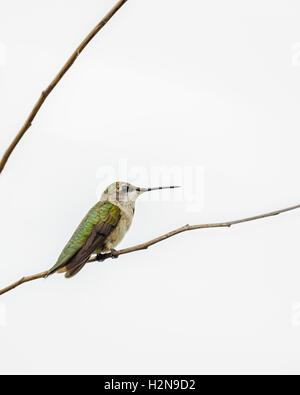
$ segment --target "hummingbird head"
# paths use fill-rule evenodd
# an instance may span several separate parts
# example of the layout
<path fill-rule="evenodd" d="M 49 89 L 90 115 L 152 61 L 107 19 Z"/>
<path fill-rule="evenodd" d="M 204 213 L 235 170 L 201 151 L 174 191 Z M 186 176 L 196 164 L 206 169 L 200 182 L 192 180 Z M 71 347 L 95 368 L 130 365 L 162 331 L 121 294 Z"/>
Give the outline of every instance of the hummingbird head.
<path fill-rule="evenodd" d="M 151 188 L 145 188 L 137 187 L 131 184 L 124 182 L 115 182 L 108 187 L 103 193 L 101 198 L 102 202 L 107 200 L 113 203 L 119 202 L 119 203 L 127 205 L 134 205 L 137 198 L 143 193 L 155 190 L 170 189 L 178 188 L 178 186 L 159 187 Z"/>

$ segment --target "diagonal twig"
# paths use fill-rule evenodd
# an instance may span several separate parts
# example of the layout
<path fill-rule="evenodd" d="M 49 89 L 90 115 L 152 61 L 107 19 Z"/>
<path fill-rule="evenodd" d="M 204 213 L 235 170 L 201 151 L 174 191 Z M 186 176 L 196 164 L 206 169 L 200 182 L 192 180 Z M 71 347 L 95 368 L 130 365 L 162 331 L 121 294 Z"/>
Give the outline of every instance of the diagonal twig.
<path fill-rule="evenodd" d="M 35 275 L 24 277 L 12 284 L 1 290 L 0 291 L 0 295 L 1 295 L 9 291 L 10 291 L 24 283 L 47 277 L 48 271 L 46 271 Z"/>
<path fill-rule="evenodd" d="M 107 259 L 116 257 L 137 251 L 146 250 L 151 246 L 183 232 L 195 230 L 199 229 L 218 228 L 230 227 L 235 225 L 274 216 L 290 211 L 300 208 L 300 205 L 296 205 L 291 207 L 255 216 L 242 219 L 225 222 L 197 225 L 186 225 L 163 235 L 156 238 L 150 241 L 128 248 L 106 254 L 101 255 L 90 259 L 89 262 L 104 261 Z M 46 271 L 32 276 L 25 277 L 1 290 L 0 291 L 0 296 L 23 284 L 32 281 L 43 278 L 46 278 L 50 271 Z"/>
<path fill-rule="evenodd" d="M 10 156 L 24 135 L 31 126 L 33 121 L 46 99 L 49 95 L 73 64 L 81 53 L 89 43 L 114 15 L 128 0 L 119 0 L 116 4 L 106 16 L 101 20 L 81 43 L 76 49 L 56 76 L 50 84 L 42 93 L 39 99 L 32 110 L 24 124 L 6 151 L 3 156 L 0 162 L 0 174 L 1 174 Z"/>

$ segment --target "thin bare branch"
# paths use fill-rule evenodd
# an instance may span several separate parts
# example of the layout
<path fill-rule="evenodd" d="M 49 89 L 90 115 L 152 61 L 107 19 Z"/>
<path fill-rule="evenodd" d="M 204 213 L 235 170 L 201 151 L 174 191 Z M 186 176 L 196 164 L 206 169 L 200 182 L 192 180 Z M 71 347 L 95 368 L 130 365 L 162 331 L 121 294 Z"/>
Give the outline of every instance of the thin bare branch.
<path fill-rule="evenodd" d="M 41 95 L 24 124 L 4 154 L 0 162 L 0 174 L 1 174 L 10 156 L 24 135 L 31 126 L 33 121 L 46 99 L 59 82 L 74 63 L 78 57 L 88 44 L 107 23 L 114 15 L 128 0 L 119 0 L 115 6 L 111 10 L 95 27 L 82 42 L 76 49 L 56 76 L 47 88 L 43 91 Z"/>
<path fill-rule="evenodd" d="M 207 224 L 197 225 L 186 225 L 149 241 L 132 247 L 109 253 L 99 255 L 90 259 L 89 262 L 104 261 L 110 258 L 115 258 L 119 256 L 134 252 L 148 249 L 149 247 L 167 239 L 183 232 L 201 229 L 230 227 L 235 225 L 248 222 L 275 216 L 280 214 L 300 208 L 300 205 L 296 205 L 291 207 L 255 216 L 242 219 L 225 222 Z M 23 284 L 27 282 L 33 281 L 42 278 L 46 278 L 49 273 L 50 272 L 46 271 L 36 275 L 25 277 L 5 288 L 0 291 L 0 296 Z"/>
<path fill-rule="evenodd" d="M 20 280 L 12 284 L 1 290 L 0 291 L 0 295 L 1 295 L 8 292 L 21 285 L 27 282 L 30 282 L 38 279 L 45 278 L 47 277 L 48 273 L 48 271 L 47 271 L 34 275 L 30 276 L 21 278 Z"/>

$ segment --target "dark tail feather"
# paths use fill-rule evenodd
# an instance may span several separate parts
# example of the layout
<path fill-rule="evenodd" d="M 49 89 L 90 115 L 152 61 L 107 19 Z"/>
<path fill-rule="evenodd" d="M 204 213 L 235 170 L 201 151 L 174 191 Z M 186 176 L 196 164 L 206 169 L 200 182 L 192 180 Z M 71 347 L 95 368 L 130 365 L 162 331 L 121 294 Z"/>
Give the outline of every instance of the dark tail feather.
<path fill-rule="evenodd" d="M 65 278 L 70 278 L 76 275 L 85 265 L 88 261 L 89 257 L 83 260 L 82 259 L 78 259 L 78 255 L 74 255 L 70 260 L 70 261 L 62 266 L 57 268 L 50 273 L 48 274 L 50 275 L 56 272 L 59 273 L 65 273 Z"/>
<path fill-rule="evenodd" d="M 69 265 L 67 265 L 66 270 L 65 278 L 70 278 L 74 276 L 84 267 L 87 262 L 87 260 L 83 262 L 73 266 L 74 267 L 69 267 Z"/>

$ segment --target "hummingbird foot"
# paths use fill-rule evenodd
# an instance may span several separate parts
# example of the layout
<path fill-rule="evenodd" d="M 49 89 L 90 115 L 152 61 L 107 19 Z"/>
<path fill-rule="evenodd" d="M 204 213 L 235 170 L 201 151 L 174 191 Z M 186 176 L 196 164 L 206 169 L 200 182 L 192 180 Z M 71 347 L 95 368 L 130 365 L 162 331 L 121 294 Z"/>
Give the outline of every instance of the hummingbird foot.
<path fill-rule="evenodd" d="M 112 259 L 116 259 L 120 256 L 117 255 L 115 255 L 113 254 L 117 251 L 115 249 L 111 249 L 110 254 L 110 255 Z"/>
<path fill-rule="evenodd" d="M 102 262 L 109 258 L 116 259 L 118 258 L 118 255 L 114 255 L 114 253 L 117 251 L 114 249 L 110 249 L 112 250 L 108 253 L 103 254 L 101 253 L 96 255 L 96 261 L 101 262 Z"/>
<path fill-rule="evenodd" d="M 95 258 L 97 260 L 95 261 L 102 262 L 106 259 L 106 258 L 105 254 L 100 254 L 102 253 L 98 254 L 97 254 Z"/>

